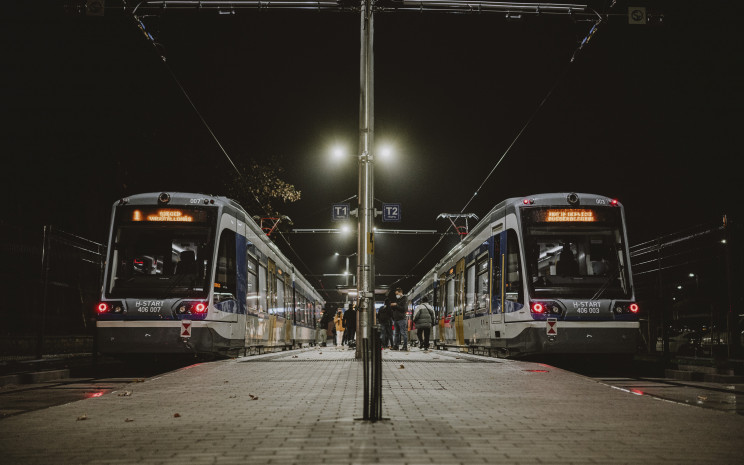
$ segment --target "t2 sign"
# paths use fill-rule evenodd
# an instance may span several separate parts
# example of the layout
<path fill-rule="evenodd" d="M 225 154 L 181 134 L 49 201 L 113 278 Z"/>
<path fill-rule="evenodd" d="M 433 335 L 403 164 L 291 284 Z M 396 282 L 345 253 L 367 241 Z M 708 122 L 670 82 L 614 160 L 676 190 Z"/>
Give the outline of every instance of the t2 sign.
<path fill-rule="evenodd" d="M 401 205 L 398 203 L 383 203 L 383 222 L 401 222 Z"/>

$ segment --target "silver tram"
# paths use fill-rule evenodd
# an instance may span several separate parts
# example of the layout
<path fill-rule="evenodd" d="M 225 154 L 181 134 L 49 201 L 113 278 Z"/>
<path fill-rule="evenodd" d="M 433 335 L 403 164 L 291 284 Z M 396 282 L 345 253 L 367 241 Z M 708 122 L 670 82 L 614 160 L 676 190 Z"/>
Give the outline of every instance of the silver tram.
<path fill-rule="evenodd" d="M 315 327 L 325 300 L 295 268 L 238 203 L 227 198 L 193 193 L 148 193 L 126 197 L 113 205 L 102 296 L 97 308 L 97 335 L 99 352 L 106 354 L 186 353 L 207 354 L 231 353 L 249 347 L 269 348 L 309 345 L 315 342 Z"/>
<path fill-rule="evenodd" d="M 408 293 L 411 310 L 426 296 L 434 305 L 438 323 L 433 330 L 432 339 L 435 343 L 463 347 L 483 347 L 503 356 L 521 356 L 533 354 L 631 354 L 636 352 L 639 338 L 639 309 L 634 295 L 623 206 L 615 200 L 601 195 L 569 193 L 551 193 L 508 199 L 495 206 L 462 241 L 445 255 Z"/>

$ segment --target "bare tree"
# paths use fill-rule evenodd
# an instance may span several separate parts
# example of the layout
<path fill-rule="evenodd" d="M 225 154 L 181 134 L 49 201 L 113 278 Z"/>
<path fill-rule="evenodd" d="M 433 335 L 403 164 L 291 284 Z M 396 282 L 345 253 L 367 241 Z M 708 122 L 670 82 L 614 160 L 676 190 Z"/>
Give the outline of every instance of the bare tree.
<path fill-rule="evenodd" d="M 267 161 L 259 161 L 252 159 L 238 165 L 239 174 L 235 173 L 232 177 L 231 181 L 226 187 L 229 196 L 237 201 L 252 215 L 262 218 L 285 218 L 275 206 L 277 201 L 281 200 L 283 204 L 295 202 L 301 198 L 301 191 L 297 190 L 294 185 L 284 181 L 281 177 L 285 171 L 280 158 L 272 155 Z"/>

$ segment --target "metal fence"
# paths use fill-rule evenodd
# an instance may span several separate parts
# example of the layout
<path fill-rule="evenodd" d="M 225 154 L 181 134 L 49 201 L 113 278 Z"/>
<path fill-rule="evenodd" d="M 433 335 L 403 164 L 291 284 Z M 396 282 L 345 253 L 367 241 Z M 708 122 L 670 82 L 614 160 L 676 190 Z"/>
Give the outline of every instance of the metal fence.
<path fill-rule="evenodd" d="M 103 245 L 47 225 L 40 230 L 31 231 L 4 226 L 3 236 L 7 236 L 0 245 L 2 260 L 2 294 L 6 305 L 0 305 L 0 318 L 3 323 L 0 332 L 0 355 L 7 358 L 35 356 L 40 359 L 43 355 L 92 351 L 95 332 L 94 309 L 100 294 L 105 249 Z"/>
<path fill-rule="evenodd" d="M 668 356 L 673 355 L 717 358 L 742 358 L 742 332 L 744 325 L 741 295 L 734 292 L 742 276 L 742 227 L 730 223 L 724 216 L 722 224 L 702 225 L 632 246 L 631 259 L 636 295 L 643 313 L 642 330 L 647 350 Z"/>

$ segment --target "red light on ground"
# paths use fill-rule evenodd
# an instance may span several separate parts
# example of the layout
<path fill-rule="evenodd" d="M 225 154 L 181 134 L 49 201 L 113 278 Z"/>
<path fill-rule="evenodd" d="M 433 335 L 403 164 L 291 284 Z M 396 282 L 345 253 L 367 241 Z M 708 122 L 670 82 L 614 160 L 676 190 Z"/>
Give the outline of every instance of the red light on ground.
<path fill-rule="evenodd" d="M 88 393 L 85 394 L 85 398 L 94 398 L 101 397 L 106 393 L 103 391 L 100 392 Z"/>
<path fill-rule="evenodd" d="M 523 371 L 525 371 L 535 373 L 547 373 L 550 371 L 548 370 L 530 369 L 526 370 Z"/>
<path fill-rule="evenodd" d="M 101 302 L 97 307 L 98 314 L 99 313 L 103 313 L 107 312 L 109 308 L 107 303 Z"/>
<path fill-rule="evenodd" d="M 533 303 L 532 307 L 532 311 L 535 313 L 542 313 L 545 311 L 545 307 L 540 303 Z"/>
<path fill-rule="evenodd" d="M 630 389 L 630 392 L 637 395 L 644 395 L 645 393 L 643 391 L 636 389 Z"/>
<path fill-rule="evenodd" d="M 630 304 L 629 308 L 630 312 L 634 313 L 638 313 L 639 309 L 639 308 L 638 304 L 634 303 L 632 304 Z"/>

